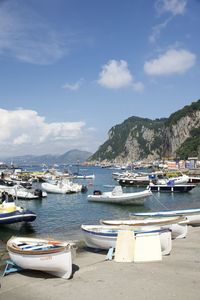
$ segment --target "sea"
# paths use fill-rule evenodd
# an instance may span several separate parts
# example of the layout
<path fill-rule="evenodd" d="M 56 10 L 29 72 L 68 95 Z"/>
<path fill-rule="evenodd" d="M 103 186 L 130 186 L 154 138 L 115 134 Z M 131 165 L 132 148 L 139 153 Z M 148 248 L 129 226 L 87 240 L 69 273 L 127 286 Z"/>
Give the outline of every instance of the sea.
<path fill-rule="evenodd" d="M 87 195 L 93 193 L 94 190 L 111 191 L 115 185 L 119 185 L 117 181 L 112 178 L 112 173 L 117 171 L 111 168 L 91 167 L 80 167 L 78 172 L 88 175 L 94 174 L 96 179 L 76 179 L 75 181 L 87 186 L 87 192 L 83 193 L 69 194 L 50 194 L 45 198 L 33 200 L 17 200 L 17 205 L 30 209 L 38 215 L 34 222 L 23 224 L 14 224 L 7 226 L 0 227 L 0 239 L 4 244 L 12 235 L 36 237 L 51 238 L 66 240 L 82 240 L 81 224 L 99 224 L 100 219 L 112 219 L 129 218 L 129 213 L 143 211 L 154 211 L 172 209 L 200 208 L 200 186 L 198 186 L 188 193 L 155 193 L 146 200 L 144 204 L 140 206 L 90 202 L 87 199 Z M 136 187 L 123 187 L 124 192 L 144 191 L 145 187 L 138 188 Z M 34 188 L 40 188 L 40 183 L 34 183 Z M 32 171 L 31 167 L 27 167 L 27 171 Z M 73 169 L 72 172 L 77 170 Z"/>

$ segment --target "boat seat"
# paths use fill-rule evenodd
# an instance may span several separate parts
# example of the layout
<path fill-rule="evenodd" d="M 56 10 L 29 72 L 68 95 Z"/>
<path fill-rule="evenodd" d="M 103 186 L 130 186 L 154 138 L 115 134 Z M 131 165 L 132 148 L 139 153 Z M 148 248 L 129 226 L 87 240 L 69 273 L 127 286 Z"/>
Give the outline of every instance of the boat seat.
<path fill-rule="evenodd" d="M 34 246 L 29 245 L 25 244 L 27 245 L 22 246 L 24 245 L 20 246 L 18 245 L 22 250 L 47 250 L 51 248 L 58 248 L 61 246 L 57 245 L 53 245 L 51 244 L 47 245 L 49 244 L 45 245 L 34 245 L 36 246 L 32 245 Z"/>

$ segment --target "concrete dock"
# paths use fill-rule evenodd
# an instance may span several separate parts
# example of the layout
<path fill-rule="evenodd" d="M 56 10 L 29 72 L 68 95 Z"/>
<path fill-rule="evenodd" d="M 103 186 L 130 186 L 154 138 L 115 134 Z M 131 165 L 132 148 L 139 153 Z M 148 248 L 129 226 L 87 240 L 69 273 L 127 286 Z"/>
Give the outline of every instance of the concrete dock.
<path fill-rule="evenodd" d="M 106 252 L 97 253 L 88 251 L 87 250 L 78 252 L 73 264 L 73 274 L 71 279 L 67 280 L 59 278 L 53 277 L 45 273 L 36 271 L 25 271 L 17 273 L 13 273 L 0 278 L 0 300 L 36 300 L 40 299 L 49 300 L 62 300 L 66 299 L 75 300 L 79 299 L 84 300 L 88 300 L 92 299 L 99 300 L 114 299 L 127 300 L 132 299 L 137 300 L 146 300 L 150 299 L 155 300 L 159 299 L 166 300 L 172 299 L 181 300 L 200 300 L 200 227 L 193 228 L 189 227 L 188 235 L 185 239 L 173 240 L 172 250 L 170 256 L 164 256 L 161 262 L 135 263 L 118 263 L 114 261 L 106 261 Z"/>

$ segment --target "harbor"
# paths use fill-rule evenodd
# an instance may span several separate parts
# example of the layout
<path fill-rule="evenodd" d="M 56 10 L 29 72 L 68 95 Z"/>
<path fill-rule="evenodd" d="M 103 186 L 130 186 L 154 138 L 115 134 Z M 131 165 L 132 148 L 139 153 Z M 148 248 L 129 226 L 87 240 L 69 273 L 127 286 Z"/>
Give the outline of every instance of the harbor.
<path fill-rule="evenodd" d="M 199 184 L 187 192 L 149 192 L 148 196 L 138 205 L 133 202 L 127 203 L 114 203 L 107 197 L 120 188 L 119 197 L 130 195 L 137 195 L 144 191 L 148 191 L 146 186 L 120 186 L 118 180 L 113 175 L 116 171 L 112 168 L 104 168 L 97 166 L 81 166 L 83 174 L 93 174 L 92 178 L 77 178 L 69 179 L 76 184 L 85 186 L 85 190 L 71 193 L 63 193 L 47 192 L 47 196 L 34 199 L 14 199 L 17 206 L 35 213 L 36 218 L 30 222 L 20 222 L 0 227 L 0 249 L 1 261 L 0 265 L 1 277 L 0 299 L 7 299 L 56 299 L 66 299 L 66 294 L 70 295 L 70 299 L 89 299 L 93 298 L 98 299 L 122 299 L 120 298 L 131 299 L 133 295 L 139 299 L 149 299 L 149 292 L 151 292 L 151 299 L 157 299 L 161 297 L 165 299 L 198 299 L 199 256 L 198 252 L 200 239 L 199 198 Z M 145 247 L 148 250 L 141 259 L 140 250 L 135 250 L 133 259 L 117 260 L 117 247 L 119 232 L 127 231 L 135 233 L 134 243 L 138 241 L 143 237 L 143 242 L 147 243 Z M 52 272 L 50 263 L 54 254 L 67 255 L 69 262 L 66 275 L 54 275 L 58 272 Z M 153 211 L 164 211 L 174 212 L 174 216 L 168 215 L 153 219 L 149 218 L 143 221 L 140 217 L 133 220 L 132 216 L 153 214 Z M 32 260 L 28 254 L 26 261 L 17 260 L 21 254 L 26 255 L 28 248 L 35 257 L 38 255 L 37 251 L 42 251 L 41 261 L 47 260 L 47 264 L 41 266 L 39 257 L 39 263 Z M 90 195 L 97 193 L 104 196 L 104 201 L 90 201 Z M 66 253 L 62 252 L 68 243 L 75 246 L 75 254 L 71 257 L 69 248 Z M 156 236 L 160 238 L 160 253 L 158 256 L 156 245 L 153 240 Z M 194 210 L 196 219 L 184 217 L 183 212 L 187 213 Z M 38 190 L 42 189 L 42 182 L 35 181 L 31 184 Z M 114 235 L 112 242 L 103 241 L 107 234 L 106 228 L 108 228 L 108 236 Z M 17 244 L 10 244 L 14 236 L 19 236 Z M 127 243 L 126 250 L 130 248 L 130 241 L 126 238 L 122 244 Z M 99 228 L 97 233 L 100 239 L 95 238 L 95 228 Z M 15 267 L 16 262 L 25 268 Z M 152 241 L 148 244 L 149 236 L 153 236 Z M 57 174 L 64 174 L 60 168 Z M 117 229 L 112 228 L 109 223 L 114 225 Z M 146 224 L 146 228 L 142 227 L 136 227 Z M 133 175 L 139 174 L 137 169 Z M 153 248 L 153 256 L 149 255 Z M 136 257 L 140 253 L 138 262 Z M 39 271 L 45 268 L 46 272 Z M 113 249 L 110 255 L 109 249 Z M 7 266 L 11 263 L 11 269 Z M 150 177 L 152 173 L 148 170 Z M 100 235 L 102 227 L 102 238 Z M 183 176 L 184 181 L 187 176 Z M 181 209 L 181 214 L 177 212 Z M 89 228 L 93 230 L 89 233 Z M 14 259 L 14 264 L 10 258 Z M 193 223 L 196 227 L 192 227 Z"/>

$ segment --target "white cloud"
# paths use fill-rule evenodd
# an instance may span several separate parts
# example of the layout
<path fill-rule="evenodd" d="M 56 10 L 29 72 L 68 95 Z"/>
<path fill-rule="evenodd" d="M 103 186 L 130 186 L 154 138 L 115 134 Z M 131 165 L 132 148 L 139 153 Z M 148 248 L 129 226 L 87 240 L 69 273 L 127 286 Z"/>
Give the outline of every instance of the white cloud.
<path fill-rule="evenodd" d="M 155 6 L 158 13 L 160 14 L 168 12 L 175 16 L 176 15 L 183 15 L 185 13 L 187 2 L 187 0 L 158 0 L 157 2 L 156 0 Z"/>
<path fill-rule="evenodd" d="M 112 89 L 116 89 L 128 87 L 133 87 L 136 91 L 140 90 L 141 91 L 144 87 L 142 83 L 140 82 L 136 82 L 133 77 L 128 68 L 128 65 L 126 61 L 122 60 L 118 61 L 114 60 L 110 60 L 107 64 L 102 67 L 102 70 L 100 74 L 99 73 L 99 78 L 98 82 L 101 86 Z"/>
<path fill-rule="evenodd" d="M 152 28 L 152 32 L 150 36 L 149 35 L 149 40 L 151 43 L 155 43 L 158 38 L 159 38 L 161 33 L 168 25 L 177 15 L 184 15 L 185 11 L 186 11 L 187 1 L 188 0 L 157 0 L 155 3 L 155 8 L 157 12 L 158 15 L 160 16 L 167 13 L 169 14 L 169 17 L 167 19 L 160 23 L 156 25 Z"/>
<path fill-rule="evenodd" d="M 36 64 L 51 64 L 68 53 L 68 50 L 60 33 L 59 33 L 54 30 L 37 14 L 23 3 L 23 6 L 18 3 L 18 1 L 8 1 L 10 0 L 0 3 L 0 54 L 1 54 L 16 58 L 21 61 Z"/>
<path fill-rule="evenodd" d="M 98 147 L 97 141 L 93 140 L 94 130 L 87 128 L 85 122 L 80 121 L 76 122 L 57 122 L 47 123 L 44 117 L 38 115 L 37 111 L 20 109 L 11 111 L 0 108 L 0 116 L 1 114 L 0 123 L 0 142 L 1 156 L 32 154 L 57 153 L 63 153 L 70 149 L 77 148 L 81 150 L 88 150 L 93 151 L 95 146 Z"/>
<path fill-rule="evenodd" d="M 172 17 L 171 17 L 167 19 L 162 23 L 155 25 L 152 30 L 152 33 L 149 38 L 149 41 L 152 43 L 156 42 L 156 41 L 159 37 L 161 33 L 162 30 L 167 27 L 168 23 L 172 20 Z"/>
<path fill-rule="evenodd" d="M 194 66 L 196 59 L 196 55 L 188 51 L 183 49 L 177 50 L 171 49 L 159 57 L 155 59 L 145 62 L 144 67 L 144 71 L 149 75 L 156 75 L 158 76 L 163 75 L 178 74 L 182 74 Z"/>
<path fill-rule="evenodd" d="M 74 83 L 68 83 L 64 84 L 63 88 L 67 90 L 75 91 L 80 89 L 81 85 L 83 81 L 82 79 Z"/>

